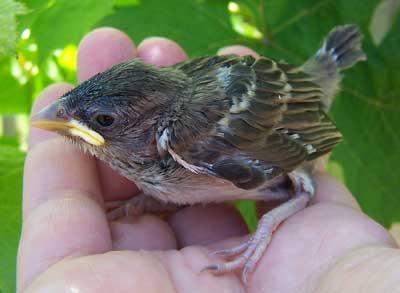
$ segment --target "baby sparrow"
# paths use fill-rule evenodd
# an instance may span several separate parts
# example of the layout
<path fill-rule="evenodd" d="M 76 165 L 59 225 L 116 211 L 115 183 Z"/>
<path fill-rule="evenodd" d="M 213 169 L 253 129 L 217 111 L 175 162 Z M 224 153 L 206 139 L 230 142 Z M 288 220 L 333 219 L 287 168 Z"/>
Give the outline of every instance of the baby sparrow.
<path fill-rule="evenodd" d="M 352 24 L 333 28 L 316 54 L 300 67 L 262 57 L 215 56 L 195 58 L 169 67 L 159 68 L 134 60 L 118 64 L 84 82 L 32 117 L 31 126 L 57 132 L 105 162 L 124 176 L 133 181 L 141 188 L 142 193 L 127 202 L 110 204 L 115 208 L 108 215 L 112 220 L 128 213 L 156 212 L 182 205 L 248 199 L 262 201 L 278 200 L 283 203 L 260 218 L 256 232 L 240 246 L 216 252 L 221 255 L 229 257 L 230 261 L 213 264 L 204 268 L 219 273 L 241 269 L 244 283 L 270 242 L 273 232 L 281 222 L 307 206 L 315 191 L 311 173 L 315 159 L 331 151 L 341 140 L 341 135 L 326 113 L 334 95 L 338 91 L 341 78 L 340 71 L 366 58 L 361 49 L 361 36 L 357 27 Z"/>

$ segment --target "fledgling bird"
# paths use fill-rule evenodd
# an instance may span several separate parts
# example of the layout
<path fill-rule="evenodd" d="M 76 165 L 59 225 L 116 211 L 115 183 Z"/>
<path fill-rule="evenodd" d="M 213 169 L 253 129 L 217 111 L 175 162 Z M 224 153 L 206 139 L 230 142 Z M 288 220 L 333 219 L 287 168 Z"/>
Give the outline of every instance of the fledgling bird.
<path fill-rule="evenodd" d="M 330 151 L 341 141 L 341 135 L 326 113 L 333 97 L 338 90 L 341 78 L 340 71 L 366 58 L 361 49 L 362 36 L 355 24 L 335 27 L 329 34 L 316 54 L 303 65 L 298 67 L 264 57 L 213 56 L 196 58 L 169 67 L 159 68 L 134 60 L 118 64 L 84 82 L 57 100 L 32 118 L 32 126 L 58 132 L 103 161 L 139 186 L 143 193 L 126 202 L 114 203 L 108 217 L 113 220 L 127 213 L 156 212 L 182 205 L 247 199 L 263 201 L 277 200 L 284 202 L 263 216 L 259 221 L 256 232 L 240 246 L 216 252 L 232 260 L 209 265 L 206 269 L 219 273 L 242 269 L 242 277 L 245 282 L 269 244 L 273 232 L 281 222 L 307 206 L 314 194 L 315 190 L 311 174 L 314 160 Z"/>

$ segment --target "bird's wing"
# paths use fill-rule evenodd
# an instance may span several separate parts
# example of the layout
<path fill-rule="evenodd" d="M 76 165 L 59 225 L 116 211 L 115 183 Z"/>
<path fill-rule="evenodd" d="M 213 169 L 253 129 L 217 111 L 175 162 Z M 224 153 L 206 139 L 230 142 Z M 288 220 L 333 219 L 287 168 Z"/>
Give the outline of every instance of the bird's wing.
<path fill-rule="evenodd" d="M 201 58 L 176 66 L 191 77 L 194 88 L 192 97 L 187 101 L 195 112 L 188 111 L 188 115 L 202 115 L 208 124 L 200 130 L 196 125 L 187 125 L 179 127 L 170 127 L 159 135 L 159 143 L 181 165 L 194 172 L 205 173 L 223 178 L 245 189 L 251 189 L 280 174 L 290 171 L 305 161 L 311 160 L 328 152 L 340 141 L 341 135 L 321 107 L 322 89 L 313 82 L 313 77 L 292 66 L 265 58 L 255 59 L 249 56 L 241 57 L 217 57 Z M 178 141 L 170 134 L 179 132 L 181 136 Z M 188 136 L 192 128 L 197 130 Z M 198 119 L 192 119 L 194 124 Z"/>

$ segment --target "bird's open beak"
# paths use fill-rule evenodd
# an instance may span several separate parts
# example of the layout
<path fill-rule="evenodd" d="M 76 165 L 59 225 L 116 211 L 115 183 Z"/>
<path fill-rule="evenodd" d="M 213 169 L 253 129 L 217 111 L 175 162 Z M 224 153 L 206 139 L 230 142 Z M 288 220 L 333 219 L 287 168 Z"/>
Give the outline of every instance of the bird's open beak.
<path fill-rule="evenodd" d="M 90 128 L 76 120 L 67 117 L 60 108 L 58 101 L 56 101 L 42 110 L 38 113 L 31 117 L 30 123 L 32 127 L 34 127 L 50 131 L 58 132 L 73 136 L 79 137 L 88 143 L 95 146 L 102 146 L 105 142 L 104 138 L 98 133 L 90 129 Z"/>

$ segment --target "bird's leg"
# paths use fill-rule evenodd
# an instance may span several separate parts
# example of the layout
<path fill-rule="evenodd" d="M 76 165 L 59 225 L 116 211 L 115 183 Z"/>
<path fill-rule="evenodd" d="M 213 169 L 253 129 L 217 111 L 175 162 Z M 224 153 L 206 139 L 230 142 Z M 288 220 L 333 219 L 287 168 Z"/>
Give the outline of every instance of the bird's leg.
<path fill-rule="evenodd" d="M 215 254 L 231 257 L 235 257 L 231 261 L 213 264 L 202 270 L 210 270 L 216 273 L 223 273 L 238 269 L 242 269 L 242 279 L 245 284 L 247 281 L 248 275 L 255 267 L 258 262 L 261 258 L 271 240 L 272 234 L 279 224 L 294 214 L 305 208 L 314 194 L 314 186 L 311 177 L 306 171 L 300 170 L 296 170 L 287 175 L 291 181 L 294 191 L 293 197 L 279 206 L 273 209 L 262 216 L 258 223 L 257 229 L 253 235 L 245 242 L 235 247 L 215 252 Z M 267 199 L 271 197 L 266 195 Z"/>
<path fill-rule="evenodd" d="M 115 201 L 107 202 L 105 205 L 107 213 L 107 217 L 110 221 L 133 215 L 134 216 L 138 216 L 144 213 L 158 213 L 177 210 L 180 206 L 176 204 L 172 203 L 168 203 L 162 202 L 150 196 L 143 193 L 140 194 L 131 198 L 127 200 Z"/>

